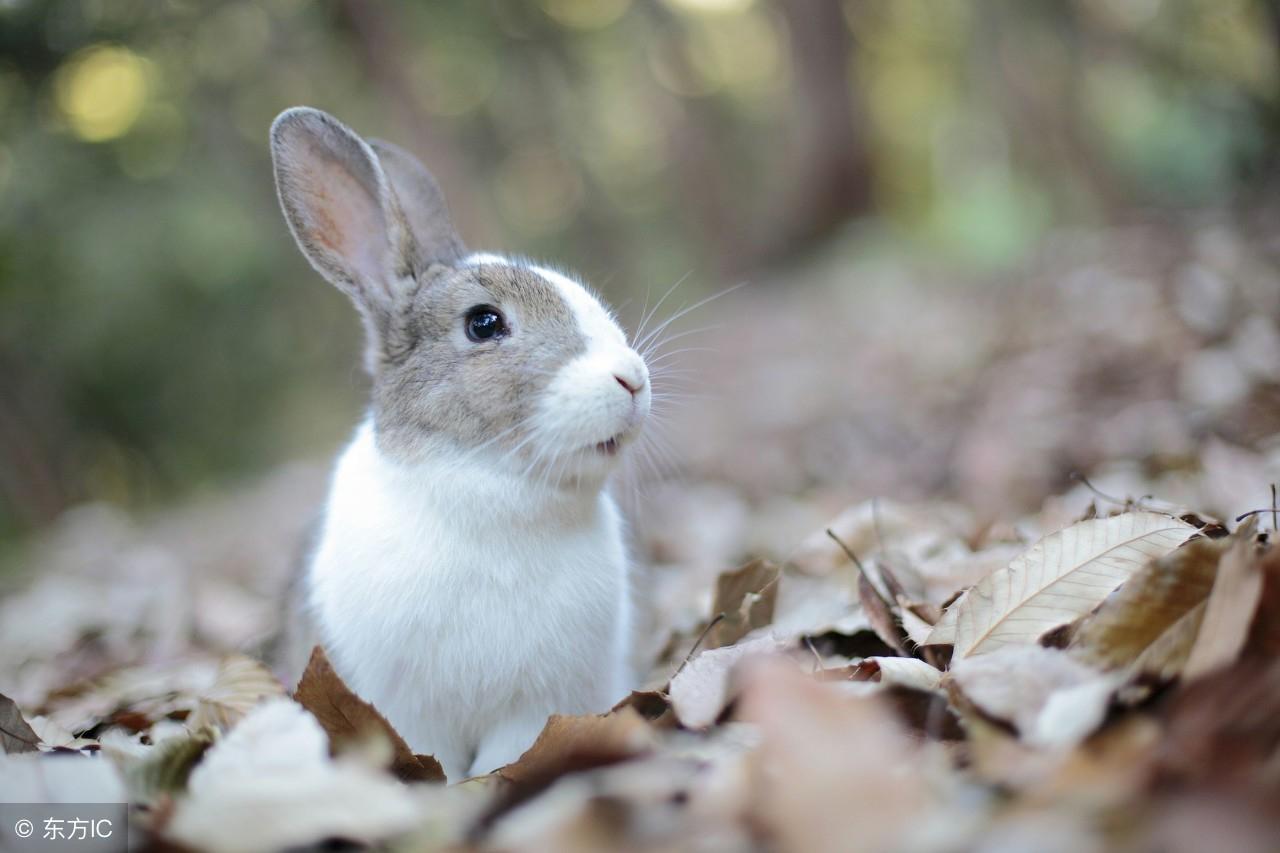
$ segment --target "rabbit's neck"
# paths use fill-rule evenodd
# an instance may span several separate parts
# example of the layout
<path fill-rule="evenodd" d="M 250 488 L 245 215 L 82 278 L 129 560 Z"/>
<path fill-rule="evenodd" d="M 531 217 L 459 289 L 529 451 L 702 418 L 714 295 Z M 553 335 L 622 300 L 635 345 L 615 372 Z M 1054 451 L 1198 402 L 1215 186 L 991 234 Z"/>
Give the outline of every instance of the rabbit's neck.
<path fill-rule="evenodd" d="M 475 523 L 488 527 L 499 524 L 513 528 L 557 526 L 576 527 L 594 524 L 603 493 L 603 484 L 584 484 L 574 488 L 567 488 L 501 469 L 482 458 L 467 455 L 450 446 L 423 446 L 413 461 L 399 460 L 380 449 L 374 425 L 371 418 L 361 425 L 346 455 L 378 483 L 381 490 L 395 495 L 402 506 L 420 508 L 438 515 L 456 516 L 460 527 Z"/>

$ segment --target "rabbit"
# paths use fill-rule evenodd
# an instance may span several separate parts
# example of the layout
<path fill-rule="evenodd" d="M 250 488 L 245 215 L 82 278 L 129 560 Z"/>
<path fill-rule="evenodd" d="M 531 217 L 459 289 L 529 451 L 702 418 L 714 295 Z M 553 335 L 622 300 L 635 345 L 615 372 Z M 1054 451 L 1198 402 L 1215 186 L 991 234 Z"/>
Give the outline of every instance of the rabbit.
<path fill-rule="evenodd" d="M 435 755 L 451 782 L 489 772 L 520 758 L 553 714 L 604 713 L 633 686 L 628 666 L 633 613 L 623 519 L 608 487 L 611 474 L 641 431 L 652 401 L 648 367 L 600 300 L 572 276 L 522 259 L 468 251 L 453 228 L 437 183 L 415 157 L 389 143 L 363 139 L 325 112 L 299 106 L 280 113 L 269 131 L 276 187 L 287 225 L 311 266 L 352 300 L 366 328 L 364 364 L 373 382 L 369 412 L 337 460 L 311 555 L 296 586 L 297 607 L 285 645 L 303 649 L 319 642 L 350 689 L 377 707 L 416 752 Z"/>

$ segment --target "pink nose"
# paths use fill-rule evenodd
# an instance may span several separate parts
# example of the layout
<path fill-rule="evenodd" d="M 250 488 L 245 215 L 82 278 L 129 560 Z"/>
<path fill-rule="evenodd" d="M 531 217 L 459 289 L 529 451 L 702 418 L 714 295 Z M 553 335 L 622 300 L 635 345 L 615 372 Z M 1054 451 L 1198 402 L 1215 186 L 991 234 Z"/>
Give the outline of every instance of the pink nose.
<path fill-rule="evenodd" d="M 635 384 L 622 376 L 615 374 L 615 378 L 619 384 L 633 396 L 639 392 L 644 387 L 643 382 Z"/>

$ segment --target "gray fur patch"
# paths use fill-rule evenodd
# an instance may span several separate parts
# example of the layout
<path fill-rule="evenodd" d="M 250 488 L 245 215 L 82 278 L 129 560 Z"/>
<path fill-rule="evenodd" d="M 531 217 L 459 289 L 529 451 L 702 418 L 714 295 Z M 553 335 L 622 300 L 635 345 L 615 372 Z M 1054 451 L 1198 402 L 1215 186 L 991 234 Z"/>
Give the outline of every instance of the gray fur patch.
<path fill-rule="evenodd" d="M 374 376 L 373 415 L 379 446 L 386 453 L 412 460 L 427 439 L 445 438 L 466 449 L 501 436 L 495 447 L 513 447 L 528 435 L 523 428 L 533 413 L 541 393 L 561 366 L 586 350 L 586 343 L 572 309 L 555 284 L 527 269 L 504 264 L 488 263 L 458 267 L 435 266 L 420 277 L 413 302 L 397 324 L 402 333 L 395 354 L 381 362 Z M 463 329 L 470 308 L 488 304 L 502 311 L 510 333 L 497 340 L 471 342 Z"/>

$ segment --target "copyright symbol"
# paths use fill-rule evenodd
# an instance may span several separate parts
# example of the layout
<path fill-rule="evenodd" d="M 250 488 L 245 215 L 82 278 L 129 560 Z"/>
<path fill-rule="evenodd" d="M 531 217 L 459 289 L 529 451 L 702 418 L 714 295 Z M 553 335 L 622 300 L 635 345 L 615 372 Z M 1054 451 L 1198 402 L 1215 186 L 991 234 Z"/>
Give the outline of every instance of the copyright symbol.
<path fill-rule="evenodd" d="M 20 838 L 28 838 L 34 833 L 34 827 L 31 821 L 26 819 L 21 819 L 16 822 L 14 826 L 15 834 Z"/>

